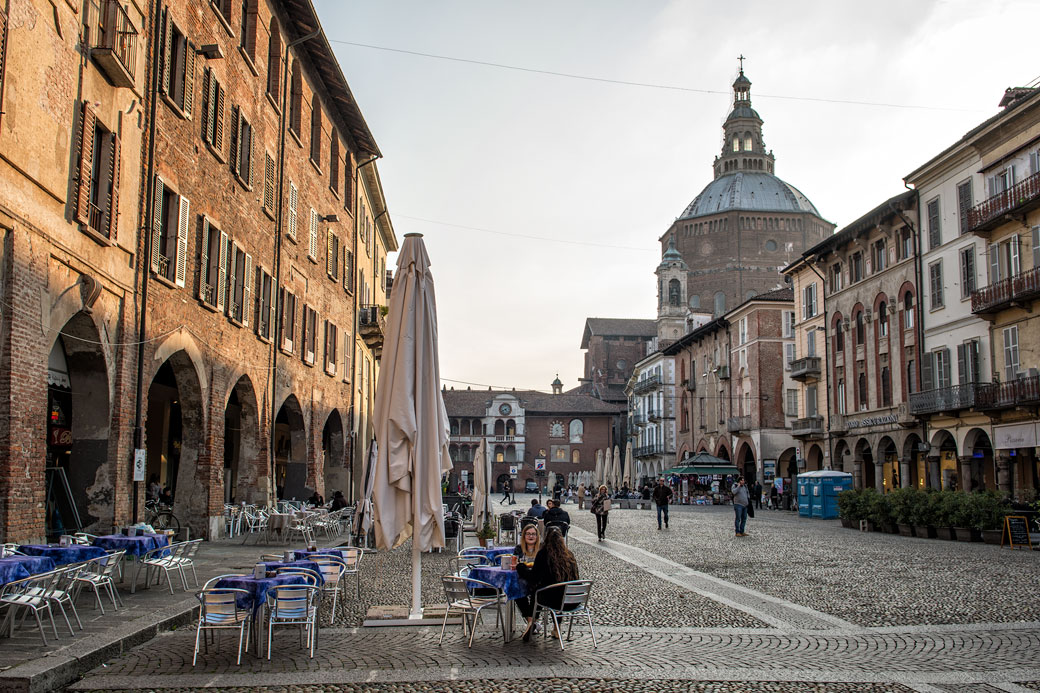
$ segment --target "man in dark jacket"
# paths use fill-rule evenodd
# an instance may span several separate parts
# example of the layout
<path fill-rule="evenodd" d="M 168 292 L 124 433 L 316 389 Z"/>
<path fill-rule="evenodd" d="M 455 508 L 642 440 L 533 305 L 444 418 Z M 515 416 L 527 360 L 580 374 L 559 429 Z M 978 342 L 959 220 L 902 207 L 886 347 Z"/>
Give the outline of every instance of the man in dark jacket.
<path fill-rule="evenodd" d="M 653 492 L 653 499 L 657 507 L 657 513 L 658 529 L 662 529 L 662 516 L 663 514 L 664 527 L 667 528 L 669 517 L 668 513 L 670 500 L 673 494 L 672 490 L 665 482 L 663 478 L 660 478 Z"/>
<path fill-rule="evenodd" d="M 541 516 L 547 528 L 552 523 L 560 522 L 567 523 L 568 527 L 562 529 L 565 536 L 570 523 L 569 513 L 562 509 L 559 503 L 548 499 L 546 512 Z"/>
<path fill-rule="evenodd" d="M 531 507 L 527 513 L 527 517 L 540 518 L 542 517 L 546 511 L 546 507 L 540 504 L 537 498 L 531 500 Z"/>

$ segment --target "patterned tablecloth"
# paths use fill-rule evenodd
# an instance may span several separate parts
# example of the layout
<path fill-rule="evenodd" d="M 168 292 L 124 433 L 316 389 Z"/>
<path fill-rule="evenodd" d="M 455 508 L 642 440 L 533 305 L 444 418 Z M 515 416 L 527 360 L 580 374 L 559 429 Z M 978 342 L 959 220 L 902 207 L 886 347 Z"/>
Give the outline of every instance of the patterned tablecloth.
<path fill-rule="evenodd" d="M 495 546 L 493 547 L 475 547 L 467 549 L 467 553 L 474 554 L 482 554 L 486 563 L 493 565 L 497 564 L 499 556 L 504 555 L 509 555 L 513 554 L 515 547 L 511 546 Z"/>
<path fill-rule="evenodd" d="M 519 576 L 516 570 L 510 570 L 494 567 L 475 567 L 470 570 L 468 576 L 477 580 L 483 581 L 503 590 L 508 600 L 515 600 L 526 596 L 528 592 L 526 584 Z"/>
<path fill-rule="evenodd" d="M 131 537 L 120 534 L 97 536 L 92 544 L 107 551 L 125 550 L 127 555 L 141 556 L 151 550 L 163 547 L 168 545 L 168 539 L 166 535 L 154 534 L 147 534 Z"/>
<path fill-rule="evenodd" d="M 255 613 L 266 601 L 268 591 L 272 588 L 278 586 L 305 584 L 305 578 L 300 575 L 287 574 L 268 578 L 255 578 L 251 576 L 236 576 L 223 578 L 215 583 L 214 588 L 230 588 L 246 590 L 249 595 L 238 595 L 236 599 L 239 608 L 246 609 L 252 609 Z"/>
<path fill-rule="evenodd" d="M 34 574 L 44 573 L 55 569 L 55 563 L 51 558 L 36 556 L 10 556 L 5 558 L 0 558 L 0 584 L 4 584 L 29 577 Z"/>
<path fill-rule="evenodd" d="M 80 562 L 107 555 L 105 550 L 97 546 L 73 545 L 64 547 L 53 545 L 21 545 L 18 550 L 24 554 L 34 556 L 41 556 L 51 558 L 57 566 Z"/>
<path fill-rule="evenodd" d="M 298 557 L 305 557 L 327 555 L 347 559 L 347 549 L 337 548 L 320 548 L 314 551 L 302 550 L 294 550 L 294 554 Z"/>
<path fill-rule="evenodd" d="M 307 560 L 297 560 L 290 562 L 286 562 L 268 561 L 263 563 L 268 571 L 275 571 L 281 568 L 287 568 L 291 567 L 308 569 L 315 572 L 318 576 L 318 585 L 321 586 L 324 582 L 320 566 L 313 561 Z"/>

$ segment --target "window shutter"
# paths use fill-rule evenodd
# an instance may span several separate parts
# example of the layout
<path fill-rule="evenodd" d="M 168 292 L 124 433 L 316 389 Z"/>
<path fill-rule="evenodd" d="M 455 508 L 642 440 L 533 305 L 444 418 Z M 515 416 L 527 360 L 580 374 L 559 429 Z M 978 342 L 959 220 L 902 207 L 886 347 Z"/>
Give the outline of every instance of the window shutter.
<path fill-rule="evenodd" d="M 213 144 L 215 148 L 219 153 L 223 153 L 224 115 L 226 90 L 217 82 L 215 93 L 216 100 L 214 110 L 214 122 L 215 120 L 213 139 Z"/>
<path fill-rule="evenodd" d="M 1014 185 L 1016 181 L 1016 167 L 1013 163 L 1009 168 L 1009 175 L 1008 188 Z"/>
<path fill-rule="evenodd" d="M 164 195 L 164 183 L 160 177 L 156 175 L 155 180 L 153 205 L 152 238 L 150 257 L 150 264 L 152 272 L 158 272 L 159 268 L 159 260 L 161 236 L 164 216 L 162 206 Z"/>
<path fill-rule="evenodd" d="M 0 106 L 2 106 L 3 88 L 5 69 L 5 64 L 7 37 L 7 28 L 8 22 L 6 10 L 0 7 Z"/>
<path fill-rule="evenodd" d="M 250 313 L 252 312 L 252 289 L 254 280 L 253 265 L 253 260 L 250 254 L 246 253 L 243 278 L 242 305 L 242 317 L 241 321 L 244 326 L 248 326 Z"/>
<path fill-rule="evenodd" d="M 318 237 L 318 220 L 316 211 L 312 208 L 310 209 L 309 226 L 309 245 L 308 254 L 312 259 L 317 259 Z"/>
<path fill-rule="evenodd" d="M 958 382 L 962 385 L 969 382 L 967 370 L 967 364 L 966 345 L 962 343 L 957 345 L 958 375 Z"/>
<path fill-rule="evenodd" d="M 189 226 L 190 206 L 188 198 L 181 196 L 180 201 L 178 221 L 175 280 L 177 286 L 184 287 L 186 283 L 186 275 L 187 253 Z"/>
<path fill-rule="evenodd" d="M 923 353 L 921 359 L 921 367 L 922 389 L 926 391 L 934 389 L 932 374 L 933 370 L 934 353 Z"/>
<path fill-rule="evenodd" d="M 214 119 L 211 113 L 215 100 L 212 91 L 216 84 L 216 80 L 212 76 L 212 70 L 205 67 L 202 95 L 201 131 L 203 140 L 212 144 L 213 140 L 213 135 Z"/>
<path fill-rule="evenodd" d="M 1008 242 L 1009 251 L 1008 276 L 1010 278 L 1020 273 L 1019 249 L 1020 237 L 1015 234 Z"/>
<path fill-rule="evenodd" d="M 267 279 L 270 287 L 268 306 L 269 313 L 268 318 L 268 337 L 274 339 L 276 330 L 277 308 L 277 298 L 273 275 Z"/>
<path fill-rule="evenodd" d="M 112 135 L 111 167 L 110 172 L 111 186 L 108 198 L 108 237 L 112 242 L 116 242 L 118 234 L 119 200 L 119 190 L 121 170 L 121 149 L 119 137 L 113 132 Z"/>
<path fill-rule="evenodd" d="M 231 135 L 229 155 L 231 171 L 236 175 L 239 175 L 240 152 L 241 122 L 240 107 L 236 106 L 232 106 L 231 111 Z"/>
<path fill-rule="evenodd" d="M 97 117 L 88 102 L 84 101 L 82 107 L 80 139 L 80 156 L 78 178 L 78 186 L 76 208 L 76 220 L 81 223 L 89 225 L 90 219 L 90 197 L 93 167 L 94 140 Z"/>
<path fill-rule="evenodd" d="M 273 200 L 275 180 L 275 172 L 274 159 L 265 151 L 265 171 L 264 194 L 263 202 L 264 208 L 269 210 L 273 209 Z"/>
<path fill-rule="evenodd" d="M 229 243 L 228 233 L 221 231 L 218 252 L 218 266 L 216 276 L 216 306 L 219 312 L 223 312 L 227 301 L 227 250 Z"/>
<path fill-rule="evenodd" d="M 1038 169 L 1038 163 L 1040 163 L 1040 157 L 1038 157 L 1038 152 L 1030 152 L 1030 168 L 1033 175 L 1040 173 L 1040 169 Z"/>
<path fill-rule="evenodd" d="M 999 256 L 999 249 L 997 244 L 990 244 L 988 251 L 990 262 L 990 283 L 994 283 L 1001 280 Z"/>
<path fill-rule="evenodd" d="M 944 356 L 943 361 L 943 381 L 947 386 L 952 385 L 950 352 L 948 347 L 942 350 Z"/>
<path fill-rule="evenodd" d="M 297 227 L 298 219 L 297 215 L 298 197 L 298 192 L 296 186 L 290 181 L 289 204 L 289 210 L 288 235 L 293 241 L 297 241 Z"/>
<path fill-rule="evenodd" d="M 160 65 L 161 73 L 160 88 L 161 92 L 168 94 L 170 89 L 172 69 L 172 57 L 173 23 L 167 8 L 164 12 L 165 29 L 162 33 L 161 45 L 159 53 L 162 57 L 161 67 Z"/>
<path fill-rule="evenodd" d="M 278 290 L 278 302 L 280 306 L 280 311 L 278 327 L 278 334 L 275 335 L 278 340 L 282 348 L 286 348 L 286 339 L 287 331 L 285 323 L 286 321 L 286 291 L 283 287 Z"/>
<path fill-rule="evenodd" d="M 185 58 L 184 91 L 182 109 L 186 117 L 190 120 L 192 116 L 194 82 L 196 57 L 194 45 L 191 42 L 185 41 Z"/>
<path fill-rule="evenodd" d="M 207 280 L 212 279 L 208 276 L 209 264 L 209 247 L 211 227 L 207 217 L 204 214 L 201 218 L 201 239 L 199 269 L 198 298 L 205 302 L 209 303 L 208 292 L 209 288 Z"/>
<path fill-rule="evenodd" d="M 334 258 L 333 237 L 333 232 L 331 228 L 327 230 L 326 257 L 326 271 L 329 277 L 333 277 L 333 269 L 335 260 Z"/>
<path fill-rule="evenodd" d="M 252 187 L 254 180 L 253 172 L 254 170 L 254 134 L 250 124 L 246 121 L 245 126 L 248 130 L 248 151 L 247 170 L 244 177 L 245 182 L 248 186 Z"/>

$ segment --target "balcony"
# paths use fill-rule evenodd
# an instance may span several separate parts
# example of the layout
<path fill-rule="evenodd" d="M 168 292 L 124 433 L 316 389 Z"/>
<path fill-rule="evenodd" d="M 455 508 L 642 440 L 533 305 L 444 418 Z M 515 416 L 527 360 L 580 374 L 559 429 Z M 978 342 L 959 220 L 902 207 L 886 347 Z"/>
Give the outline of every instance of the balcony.
<path fill-rule="evenodd" d="M 1040 296 L 1040 266 L 1033 269 L 1013 276 L 972 292 L 971 298 L 972 312 L 977 315 L 981 315 L 990 319 L 1001 310 L 1021 305 Z"/>
<path fill-rule="evenodd" d="M 662 411 L 654 409 L 650 409 L 648 412 L 647 417 L 650 422 L 657 422 L 661 420 L 662 416 Z"/>
<path fill-rule="evenodd" d="M 1009 219 L 1011 213 L 1022 214 L 1040 205 L 1040 172 L 1021 181 L 1007 190 L 992 197 L 970 209 L 968 213 L 968 230 L 977 233 L 986 233 L 999 226 Z"/>
<path fill-rule="evenodd" d="M 791 378 L 798 381 L 803 382 L 811 379 L 818 380 L 821 372 L 821 357 L 811 356 L 798 359 L 791 362 Z"/>
<path fill-rule="evenodd" d="M 791 435 L 800 438 L 821 437 L 824 431 L 823 416 L 811 416 L 805 418 L 795 419 L 792 423 L 792 428 Z"/>
<path fill-rule="evenodd" d="M 658 455 L 674 455 L 674 452 L 670 452 L 666 451 L 664 445 L 660 443 L 651 444 L 643 446 L 639 446 L 633 449 L 633 455 L 638 458 L 643 458 Z"/>
<path fill-rule="evenodd" d="M 640 427 L 644 427 L 648 425 L 648 419 L 646 415 L 641 413 L 637 413 L 632 416 L 634 426 Z"/>
<path fill-rule="evenodd" d="M 989 384 L 980 387 L 976 399 L 976 410 L 986 410 L 1009 409 L 1021 406 L 1035 406 L 1040 405 L 1040 375 L 1029 375 L 1006 382 Z"/>
<path fill-rule="evenodd" d="M 496 443 L 508 443 L 523 442 L 524 437 L 520 435 L 511 434 L 507 435 L 495 435 L 492 440 Z"/>
<path fill-rule="evenodd" d="M 645 378 L 639 379 L 633 387 L 633 394 L 638 395 L 651 391 L 661 385 L 661 377 L 655 374 Z"/>
<path fill-rule="evenodd" d="M 375 352 L 377 356 L 381 355 L 385 331 L 386 319 L 383 313 L 383 306 L 377 305 L 364 305 L 360 307 L 358 315 L 359 331 L 367 346 Z"/>
<path fill-rule="evenodd" d="M 730 378 L 729 365 L 718 366 L 716 374 L 719 380 L 727 380 Z"/>
<path fill-rule="evenodd" d="M 738 433 L 742 431 L 749 431 L 751 428 L 751 417 L 749 414 L 744 416 L 730 417 L 727 420 L 727 431 L 731 433 Z"/>
<path fill-rule="evenodd" d="M 100 5 L 97 9 L 97 18 L 95 34 L 95 41 L 90 53 L 111 83 L 117 87 L 133 87 L 135 78 L 138 32 L 119 0 L 101 0 Z"/>
<path fill-rule="evenodd" d="M 916 416 L 944 413 L 953 413 L 975 407 L 979 389 L 990 385 L 983 383 L 968 383 L 966 384 L 934 389 L 910 394 L 910 413 Z"/>

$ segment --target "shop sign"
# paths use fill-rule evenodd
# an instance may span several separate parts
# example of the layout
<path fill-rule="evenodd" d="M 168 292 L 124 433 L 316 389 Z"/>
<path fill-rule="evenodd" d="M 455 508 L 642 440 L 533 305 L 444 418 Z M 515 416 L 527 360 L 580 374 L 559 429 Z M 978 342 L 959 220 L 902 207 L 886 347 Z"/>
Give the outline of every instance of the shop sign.
<path fill-rule="evenodd" d="M 1013 424 L 993 427 L 995 449 L 1005 449 L 1028 448 L 1036 447 L 1038 439 L 1035 422 Z"/>
<path fill-rule="evenodd" d="M 71 446 L 73 441 L 71 431 L 69 428 L 55 427 L 49 428 L 49 445 L 54 446 L 66 447 Z"/>
<path fill-rule="evenodd" d="M 870 427 L 888 425 L 897 423 L 898 419 L 895 414 L 886 415 L 871 417 L 855 420 L 847 420 L 845 423 L 847 429 Z"/>

